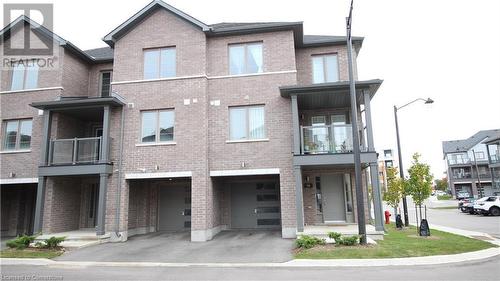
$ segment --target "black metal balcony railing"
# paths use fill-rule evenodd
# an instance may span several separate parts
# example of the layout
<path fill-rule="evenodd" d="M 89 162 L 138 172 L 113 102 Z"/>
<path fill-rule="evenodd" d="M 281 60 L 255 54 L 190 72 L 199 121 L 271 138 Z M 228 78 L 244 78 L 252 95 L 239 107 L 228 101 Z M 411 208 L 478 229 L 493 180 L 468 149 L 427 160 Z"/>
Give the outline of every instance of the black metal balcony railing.
<path fill-rule="evenodd" d="M 50 141 L 49 160 L 49 165 L 60 165 L 69 164 L 73 165 L 80 164 L 90 164 L 99 162 L 100 158 L 100 153 L 102 145 L 102 137 L 92 137 L 90 138 L 57 139 Z"/>

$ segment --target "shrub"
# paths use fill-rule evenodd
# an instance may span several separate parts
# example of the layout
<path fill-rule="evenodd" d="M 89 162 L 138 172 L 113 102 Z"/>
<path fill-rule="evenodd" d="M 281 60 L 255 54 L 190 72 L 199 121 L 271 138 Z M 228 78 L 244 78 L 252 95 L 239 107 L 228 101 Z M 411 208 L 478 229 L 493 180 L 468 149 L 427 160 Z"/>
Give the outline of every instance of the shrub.
<path fill-rule="evenodd" d="M 328 232 L 328 237 L 336 241 L 334 242 L 337 243 L 341 240 L 341 236 L 342 236 L 340 233 L 336 232 Z"/>
<path fill-rule="evenodd" d="M 10 248 L 23 249 L 27 247 L 35 240 L 36 236 L 23 235 L 8 241 L 7 240 L 6 245 Z"/>
<path fill-rule="evenodd" d="M 338 244 L 346 246 L 353 246 L 358 244 L 359 242 L 359 236 L 357 235 L 353 235 L 355 236 L 350 236 L 342 237 L 338 243 Z"/>
<path fill-rule="evenodd" d="M 295 243 L 297 248 L 303 248 L 308 249 L 313 247 L 317 245 L 324 245 L 326 240 L 315 237 L 306 235 L 302 235 L 297 239 Z"/>
<path fill-rule="evenodd" d="M 437 198 L 439 200 L 448 200 L 452 199 L 452 196 L 450 195 L 438 195 Z"/>
<path fill-rule="evenodd" d="M 67 237 L 57 237 L 53 236 L 49 238 L 44 240 L 45 245 L 43 245 L 47 248 L 54 248 L 58 247 L 60 243 L 62 243 L 65 239 Z"/>

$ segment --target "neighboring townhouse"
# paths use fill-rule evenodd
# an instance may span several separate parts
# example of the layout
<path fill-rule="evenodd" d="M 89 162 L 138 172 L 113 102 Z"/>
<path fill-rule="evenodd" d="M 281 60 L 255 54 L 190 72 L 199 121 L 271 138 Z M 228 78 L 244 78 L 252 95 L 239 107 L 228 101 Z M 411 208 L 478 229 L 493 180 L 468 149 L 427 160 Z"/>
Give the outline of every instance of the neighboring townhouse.
<path fill-rule="evenodd" d="M 494 183 L 499 174 L 497 161 L 498 157 L 498 146 L 495 146 L 495 140 L 500 134 L 500 129 L 484 130 L 478 132 L 469 138 L 461 140 L 443 141 L 443 155 L 447 165 L 447 169 L 449 189 L 455 198 L 459 191 L 467 192 L 472 197 L 476 198 L 500 194 L 500 186 Z"/>
<path fill-rule="evenodd" d="M 398 168 L 397 161 L 395 158 L 393 149 L 384 149 L 379 155 L 378 167 L 379 177 L 380 186 L 383 191 L 387 191 L 387 169 L 393 167 Z"/>
<path fill-rule="evenodd" d="M 49 72 L 23 69 L 23 78 L 17 69 L 3 70 L 0 100 L 2 107 L 2 150 L 1 154 L 2 232 L 10 233 L 35 232 L 52 233 L 95 228 L 97 236 L 123 242 L 132 235 L 159 231 L 191 231 L 191 241 L 208 241 L 219 232 L 228 229 L 280 229 L 283 238 L 293 238 L 310 226 L 356 224 L 354 165 L 349 93 L 346 38 L 341 36 L 304 36 L 302 22 L 224 23 L 208 25 L 161 1 L 153 1 L 103 38 L 110 47 L 83 51 L 56 35 L 60 69 Z M 376 79 L 357 82 L 358 116 L 361 138 L 365 215 L 368 219 L 367 186 L 372 184 L 375 196 L 375 224 L 378 235 L 383 229 L 377 161 L 373 138 L 370 102 L 383 81 Z M 32 24 L 28 18 L 21 18 L 1 31 L 12 41 L 19 34 L 22 26 Z M 364 38 L 355 37 L 353 42 L 356 59 Z M 22 87 L 15 86 L 18 80 L 25 81 Z"/>
<path fill-rule="evenodd" d="M 492 188 L 493 190 L 492 195 L 500 195 L 500 132 L 490 137 L 483 142 L 486 145 L 490 171 L 492 178 Z"/>

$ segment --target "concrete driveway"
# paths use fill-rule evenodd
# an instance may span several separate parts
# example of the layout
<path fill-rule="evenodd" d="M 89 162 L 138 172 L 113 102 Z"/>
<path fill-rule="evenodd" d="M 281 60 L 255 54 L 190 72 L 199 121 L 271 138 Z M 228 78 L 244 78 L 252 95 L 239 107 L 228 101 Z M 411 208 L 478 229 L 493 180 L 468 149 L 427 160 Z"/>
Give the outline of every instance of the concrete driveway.
<path fill-rule="evenodd" d="M 272 262 L 284 262 L 292 259 L 293 239 L 281 239 L 281 231 L 256 231 L 247 230 L 243 231 L 224 231 L 218 234 L 213 240 L 206 242 L 190 242 L 190 232 L 175 233 L 159 232 L 131 237 L 126 243 L 107 243 L 69 251 L 55 260 L 78 261 L 139 262 L 167 262 L 190 263 L 249 263 Z"/>

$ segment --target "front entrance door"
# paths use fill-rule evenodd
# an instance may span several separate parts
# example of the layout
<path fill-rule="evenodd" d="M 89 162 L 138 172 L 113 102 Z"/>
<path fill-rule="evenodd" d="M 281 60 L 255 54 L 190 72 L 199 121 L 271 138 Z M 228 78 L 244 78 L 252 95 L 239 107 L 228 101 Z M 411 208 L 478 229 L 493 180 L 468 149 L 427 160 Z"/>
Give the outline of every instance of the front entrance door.
<path fill-rule="evenodd" d="M 190 187 L 186 186 L 160 186 L 159 197 L 159 231 L 181 231 L 190 228 L 191 218 L 191 196 Z"/>
<path fill-rule="evenodd" d="M 325 223 L 332 222 L 346 222 L 345 204 L 344 189 L 342 175 L 340 174 L 334 174 L 330 175 L 321 175 L 321 186 L 323 209 L 323 217 Z"/>

